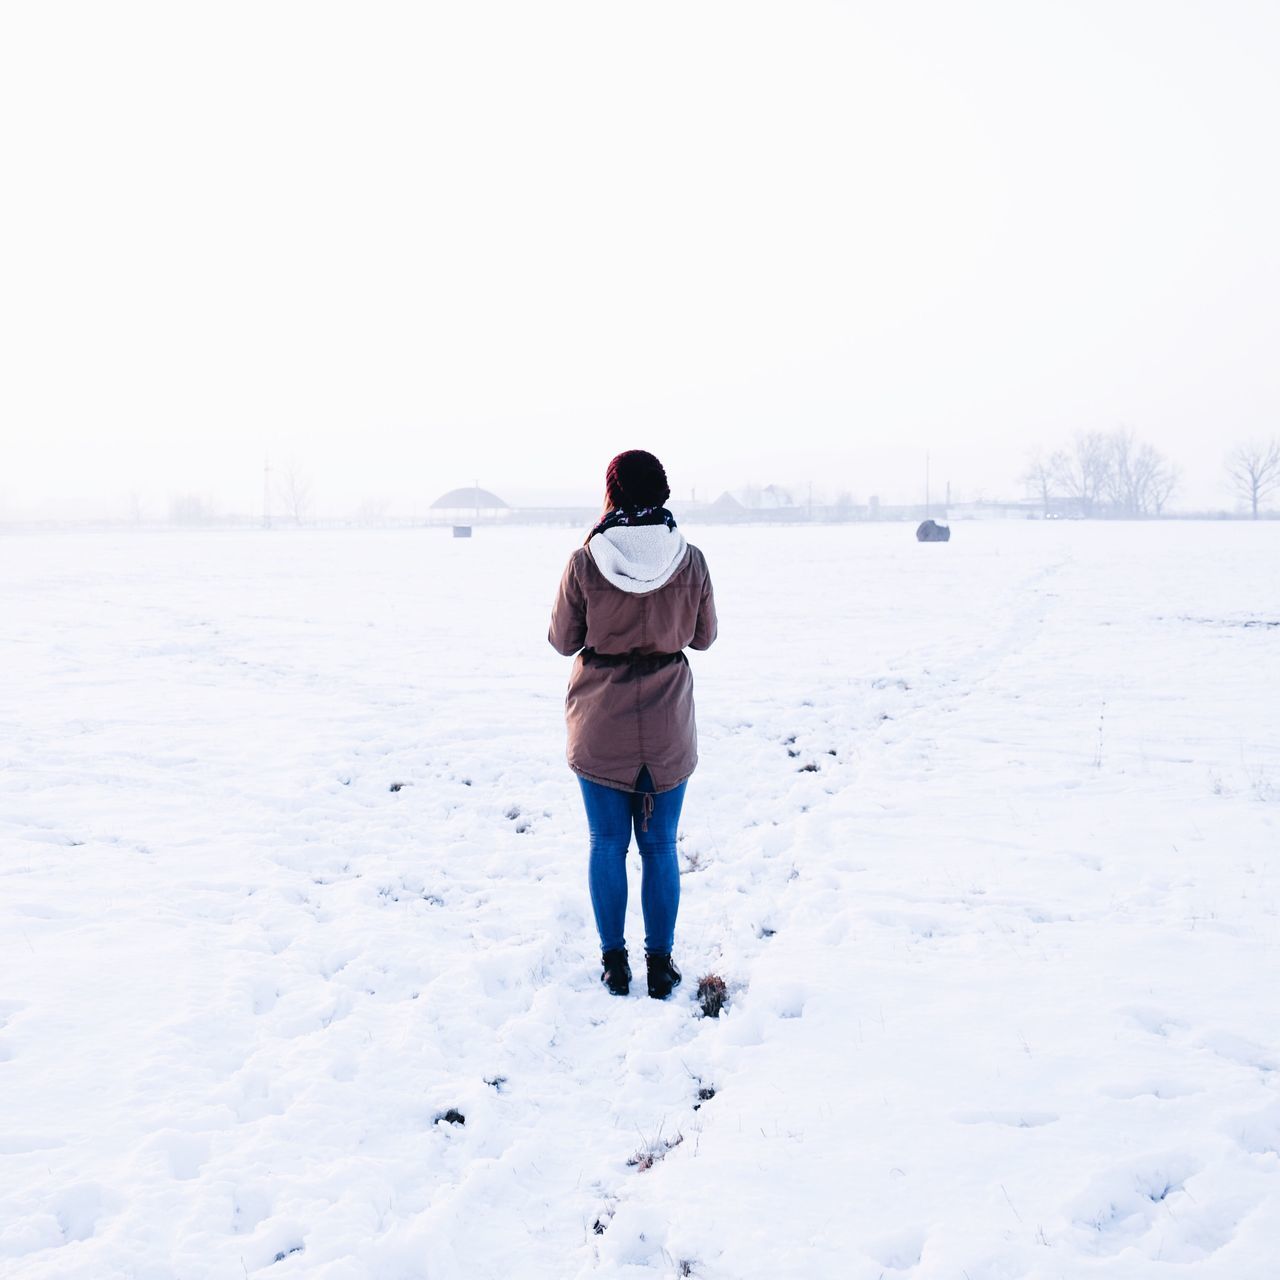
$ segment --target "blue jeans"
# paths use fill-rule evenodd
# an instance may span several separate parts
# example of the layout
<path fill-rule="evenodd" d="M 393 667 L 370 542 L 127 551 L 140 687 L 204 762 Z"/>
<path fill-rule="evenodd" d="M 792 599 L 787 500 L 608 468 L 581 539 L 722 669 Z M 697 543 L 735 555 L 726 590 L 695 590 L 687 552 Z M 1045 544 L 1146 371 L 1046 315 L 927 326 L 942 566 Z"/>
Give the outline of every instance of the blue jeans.
<path fill-rule="evenodd" d="M 657 954 L 671 953 L 680 893 L 676 835 L 686 784 L 656 795 L 646 768 L 639 779 L 640 792 L 622 791 L 579 777 L 590 831 L 589 887 L 602 951 L 624 948 L 624 928 L 628 891 L 626 861 L 633 825 L 642 861 L 641 899 L 645 929 L 645 951 Z"/>

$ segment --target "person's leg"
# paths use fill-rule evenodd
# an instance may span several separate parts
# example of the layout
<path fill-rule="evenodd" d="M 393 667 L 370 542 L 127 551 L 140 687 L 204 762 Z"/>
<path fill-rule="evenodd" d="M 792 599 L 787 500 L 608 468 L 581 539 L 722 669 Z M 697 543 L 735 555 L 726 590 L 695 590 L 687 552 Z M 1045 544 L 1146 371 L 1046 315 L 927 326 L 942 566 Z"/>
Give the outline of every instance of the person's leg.
<path fill-rule="evenodd" d="M 682 783 L 673 790 L 648 796 L 638 793 L 631 796 L 636 836 L 642 860 L 642 907 L 646 933 L 645 953 L 665 955 L 671 953 L 680 894 L 680 882 L 676 843 L 678 825 L 686 784 Z M 652 787 L 646 770 L 639 785 Z M 652 806 L 646 819 L 646 799 Z"/>
<path fill-rule="evenodd" d="M 579 777 L 590 833 L 589 888 L 602 951 L 623 948 L 627 894 L 626 856 L 631 836 L 631 794 Z"/>

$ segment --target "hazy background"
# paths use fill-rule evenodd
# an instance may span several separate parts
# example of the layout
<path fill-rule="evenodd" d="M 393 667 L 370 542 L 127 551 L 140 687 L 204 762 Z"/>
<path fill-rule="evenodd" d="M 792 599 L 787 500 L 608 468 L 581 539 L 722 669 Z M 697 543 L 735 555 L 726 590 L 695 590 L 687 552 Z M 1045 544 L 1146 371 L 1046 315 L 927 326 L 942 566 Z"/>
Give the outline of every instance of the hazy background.
<path fill-rule="evenodd" d="M 0 9 L 0 360 L 0 515 L 164 513 L 173 493 L 198 489 L 229 510 L 260 510 L 264 455 L 308 469 L 318 515 L 339 515 L 376 496 L 407 508 L 476 478 L 512 501 L 595 499 L 606 459 L 622 447 L 649 447 L 664 457 L 679 496 L 772 481 L 917 500 L 928 448 L 937 490 L 948 478 L 959 496 L 1017 496 L 1028 449 L 1060 444 L 1074 431 L 1132 427 L 1184 469 L 1174 507 L 1231 506 L 1220 464 L 1230 443 L 1280 426 L 1277 121 L 1280 117 L 1280 5 L 1232 2 L 609 4 L 11 4 Z"/>

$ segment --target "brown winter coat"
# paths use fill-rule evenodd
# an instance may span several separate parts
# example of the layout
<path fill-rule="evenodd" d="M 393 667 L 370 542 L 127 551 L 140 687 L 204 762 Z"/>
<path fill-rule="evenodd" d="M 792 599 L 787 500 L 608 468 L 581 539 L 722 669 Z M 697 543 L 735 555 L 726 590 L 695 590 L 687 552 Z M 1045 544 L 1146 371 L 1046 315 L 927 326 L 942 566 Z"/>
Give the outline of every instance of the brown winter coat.
<path fill-rule="evenodd" d="M 569 558 L 553 609 L 548 640 L 561 655 L 576 654 L 565 703 L 570 767 L 584 777 L 619 790 L 634 790 L 642 768 L 647 766 L 657 793 L 672 790 L 691 775 L 698 761 L 692 675 L 682 649 L 707 649 L 717 637 L 717 621 L 709 572 L 701 550 L 689 545 L 679 566 L 662 586 L 647 592 L 628 592 L 611 583 L 598 568 L 589 547 L 580 548 Z"/>

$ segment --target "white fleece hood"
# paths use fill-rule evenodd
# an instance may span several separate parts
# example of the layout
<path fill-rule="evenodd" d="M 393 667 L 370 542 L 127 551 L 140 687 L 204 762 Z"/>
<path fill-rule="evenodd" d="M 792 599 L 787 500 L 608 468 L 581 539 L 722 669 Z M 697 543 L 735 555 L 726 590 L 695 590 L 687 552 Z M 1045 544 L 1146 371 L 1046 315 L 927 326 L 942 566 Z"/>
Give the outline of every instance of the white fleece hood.
<path fill-rule="evenodd" d="M 588 547 L 598 568 L 611 583 L 624 591 L 639 593 L 655 590 L 665 584 L 680 566 L 687 549 L 687 543 L 680 531 L 661 525 L 616 526 L 596 535 L 589 540 Z"/>

